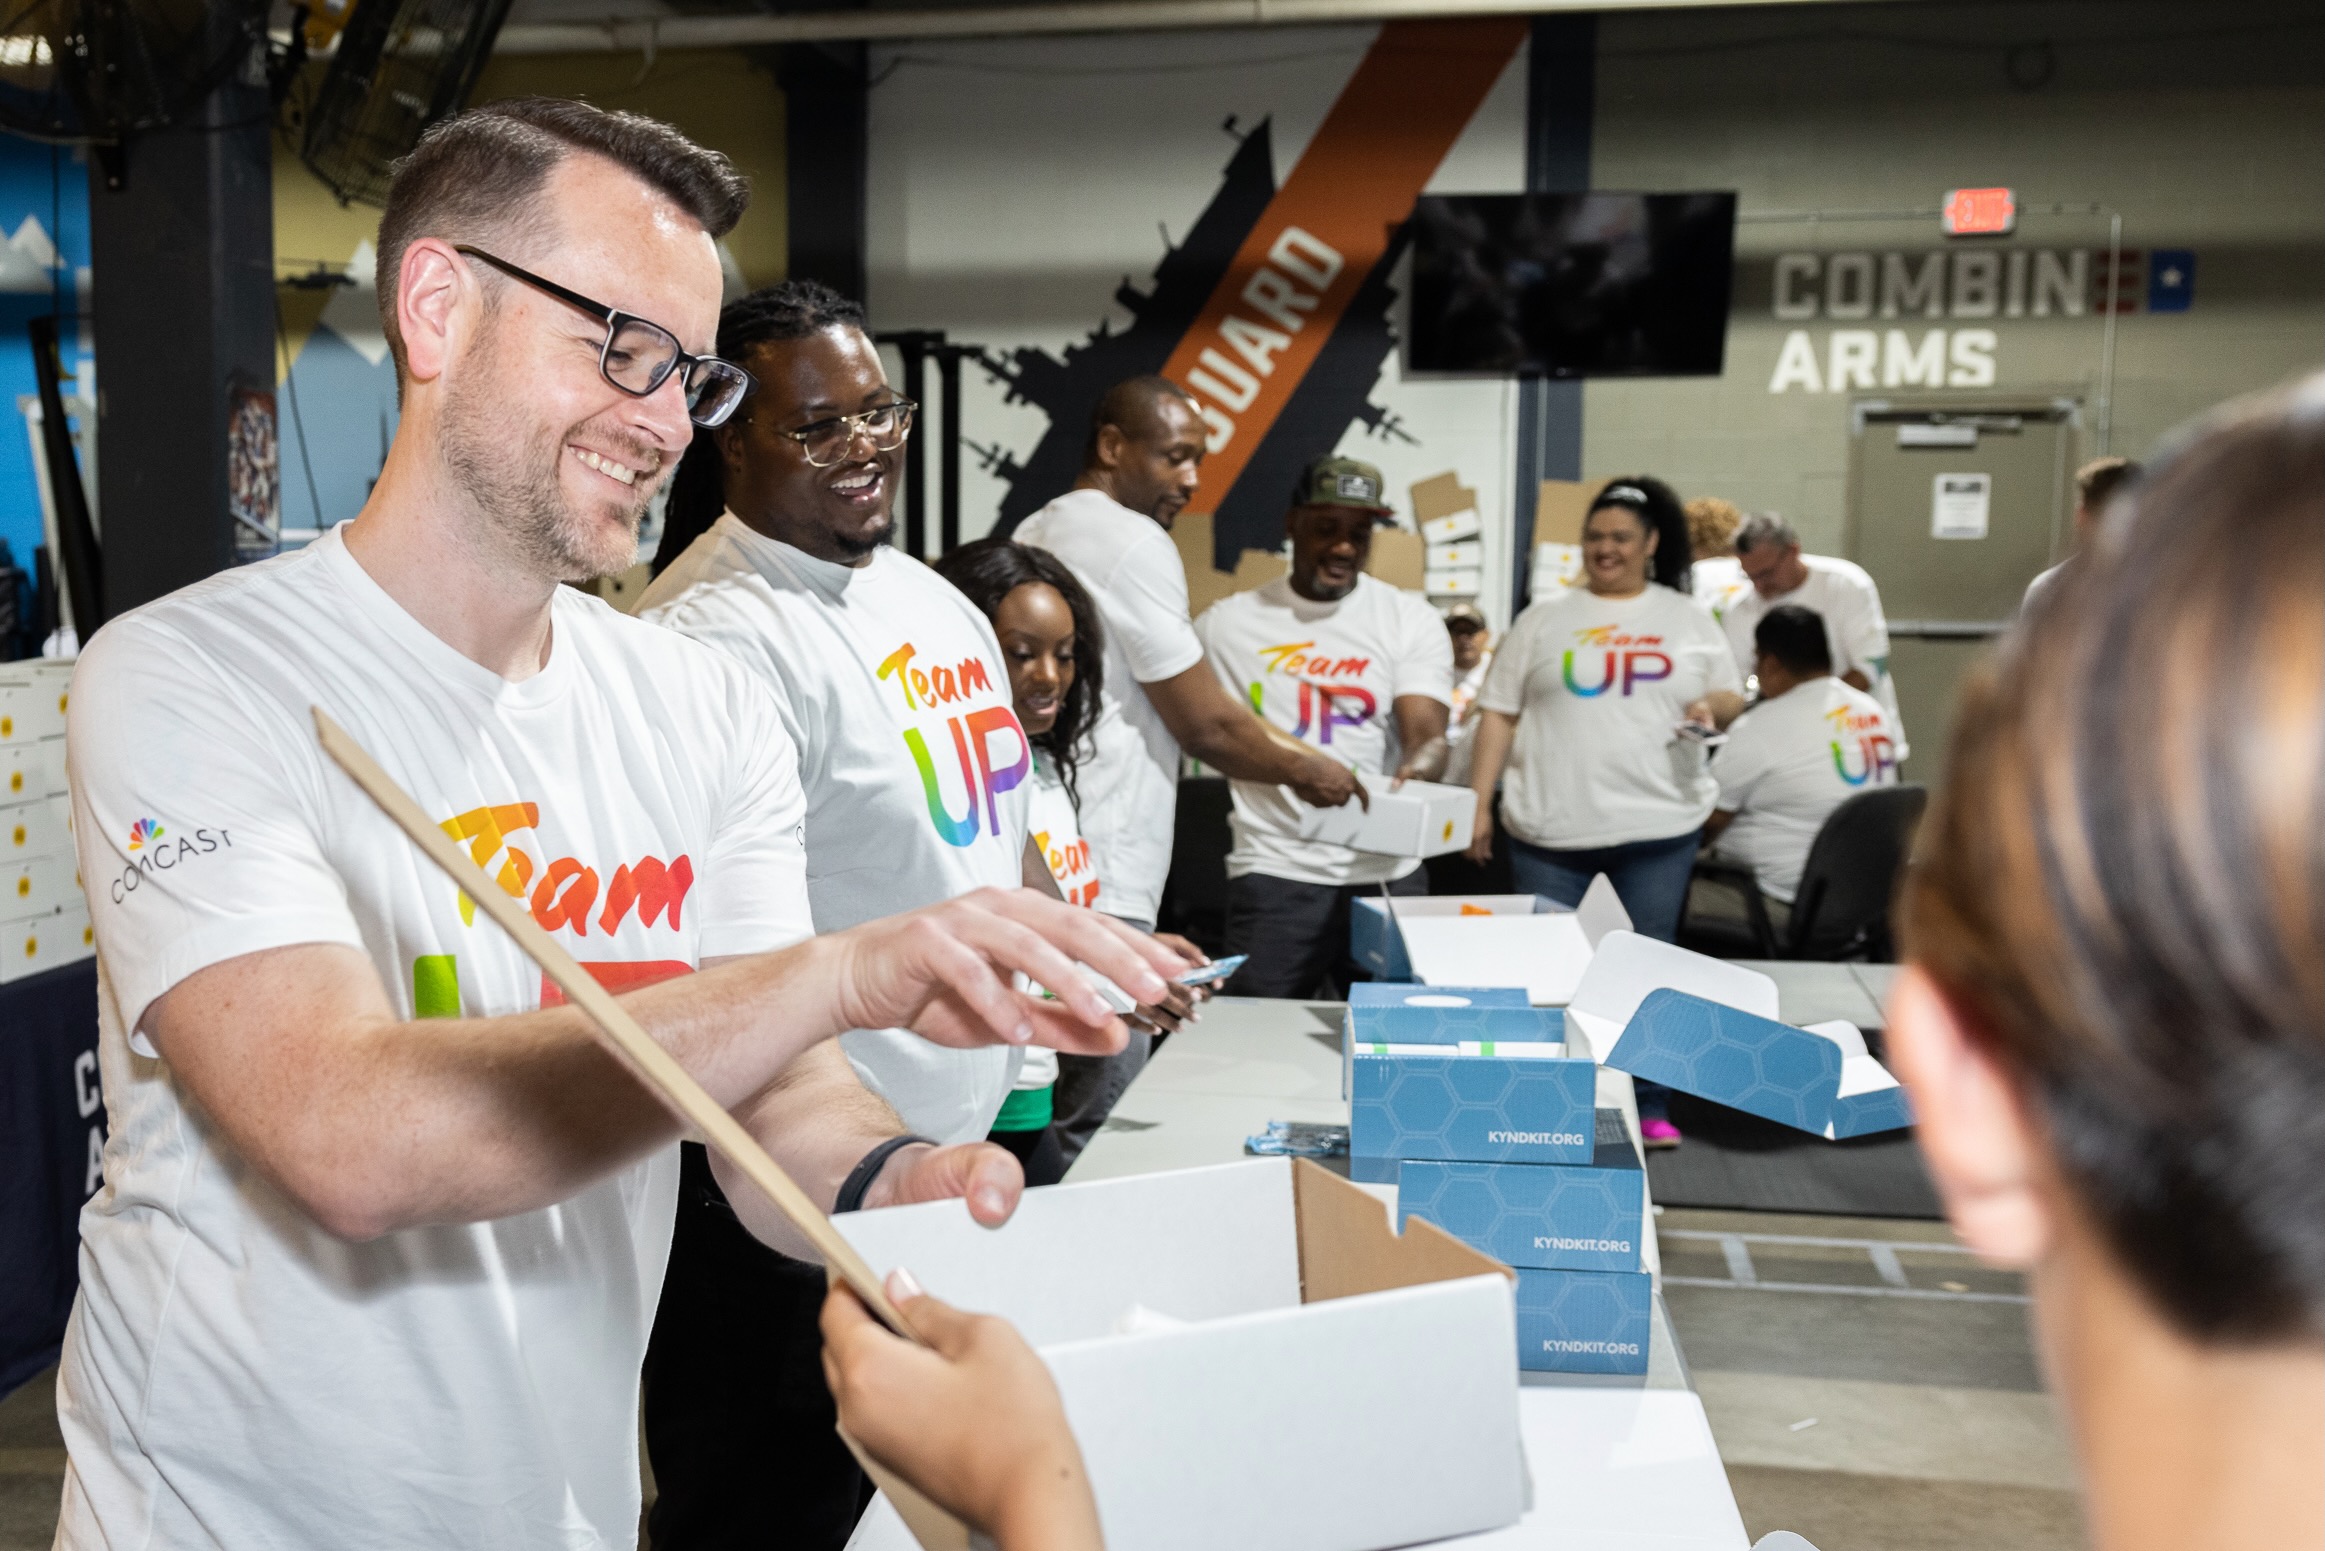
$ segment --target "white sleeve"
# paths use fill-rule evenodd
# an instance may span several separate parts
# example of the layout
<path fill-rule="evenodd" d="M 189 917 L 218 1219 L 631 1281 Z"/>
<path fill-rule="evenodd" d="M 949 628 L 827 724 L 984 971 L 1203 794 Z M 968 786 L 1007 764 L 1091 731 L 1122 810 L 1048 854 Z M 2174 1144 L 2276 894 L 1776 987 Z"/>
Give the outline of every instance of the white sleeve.
<path fill-rule="evenodd" d="M 323 757 L 309 726 L 233 682 L 209 655 L 170 629 L 131 617 L 101 630 L 78 661 L 67 715 L 75 845 L 98 945 L 127 1027 L 144 1053 L 152 1052 L 134 1032 L 151 1002 L 200 969 L 263 950 L 311 942 L 366 946 L 345 885 L 323 851 Z"/>
<path fill-rule="evenodd" d="M 1476 702 L 1481 709 L 1515 717 L 1521 712 L 1525 680 L 1532 667 L 1531 660 L 1541 617 L 1537 605 L 1521 613 L 1494 654 Z"/>
<path fill-rule="evenodd" d="M 1451 706 L 1454 675 L 1450 635 L 1436 611 L 1415 596 L 1400 590 L 1395 597 L 1402 638 L 1395 653 L 1392 698 L 1417 694 Z"/>
<path fill-rule="evenodd" d="M 1875 665 L 1883 663 L 1891 652 L 1885 617 L 1877 587 L 1871 577 L 1860 569 L 1850 576 L 1852 603 L 1851 616 L 1842 632 L 1843 646 L 1853 663 L 1867 670 L 1869 678 L 1879 678 Z"/>
<path fill-rule="evenodd" d="M 807 892 L 804 839 L 805 805 L 795 748 L 777 713 L 775 697 L 738 667 L 733 671 L 727 701 L 730 759 L 734 768 L 715 821 L 716 827 L 699 883 L 702 917 L 698 924 L 698 953 L 704 959 L 777 949 L 811 936 L 814 930 Z"/>
<path fill-rule="evenodd" d="M 1741 694 L 1743 686 L 1742 674 L 1721 626 L 1707 616 L 1702 616 L 1707 646 L 1703 654 L 1706 667 L 1705 693 L 1724 691 Z"/>
<path fill-rule="evenodd" d="M 1205 652 L 1189 617 L 1189 600 L 1183 564 L 1174 545 L 1159 527 L 1153 529 L 1151 538 L 1142 538 L 1119 560 L 1105 586 L 1097 590 L 1106 628 L 1114 633 L 1140 684 L 1153 683 L 1177 676 L 1201 661 Z"/>

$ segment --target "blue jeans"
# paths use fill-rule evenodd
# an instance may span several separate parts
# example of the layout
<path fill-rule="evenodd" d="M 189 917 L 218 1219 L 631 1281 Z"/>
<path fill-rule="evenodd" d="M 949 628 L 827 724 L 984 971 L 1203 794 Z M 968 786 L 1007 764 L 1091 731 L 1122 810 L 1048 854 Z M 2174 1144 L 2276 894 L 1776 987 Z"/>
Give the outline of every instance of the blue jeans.
<path fill-rule="evenodd" d="M 1578 905 L 1595 874 L 1606 873 L 1639 934 L 1668 942 L 1674 940 L 1684 907 L 1701 830 L 1674 837 L 1585 850 L 1553 850 L 1536 846 L 1513 835 L 1508 837 L 1513 878 L 1518 891 L 1537 894 L 1567 907 Z M 1668 1088 L 1642 1079 L 1634 1081 L 1641 1120 L 1668 1118 Z"/>

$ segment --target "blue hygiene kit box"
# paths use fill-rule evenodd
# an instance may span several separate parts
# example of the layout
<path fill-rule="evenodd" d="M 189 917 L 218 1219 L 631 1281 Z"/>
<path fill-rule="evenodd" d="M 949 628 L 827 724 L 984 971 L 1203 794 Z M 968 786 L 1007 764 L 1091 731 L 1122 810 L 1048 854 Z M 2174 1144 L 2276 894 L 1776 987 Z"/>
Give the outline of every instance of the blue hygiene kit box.
<path fill-rule="evenodd" d="M 1427 1044 L 1355 1045 L 1351 1084 L 1351 1178 L 1366 1182 L 1395 1182 L 1400 1161 L 1410 1159 L 1587 1164 L 1595 1153 L 1596 1064 L 1588 1059 L 1538 1054 L 1487 1053 L 1495 1046 L 1471 1042 L 1445 1047 L 1442 1055 Z"/>
<path fill-rule="evenodd" d="M 1909 1126 L 1913 1120 L 1902 1087 L 1866 1049 L 1860 1032 L 1846 1023 L 1800 1028 L 1667 988 L 1646 995 L 1605 1060 L 1609 1066 L 1831 1140 Z"/>
<path fill-rule="evenodd" d="M 1520 1369 L 1527 1371 L 1640 1375 L 1647 1371 L 1650 1338 L 1651 1276 L 1644 1272 L 1518 1269 L 1515 1297 Z"/>
<path fill-rule="evenodd" d="M 1619 1110 L 1601 1108 L 1597 1111 L 1596 1153 L 1590 1165 L 1573 1166 L 1413 1160 L 1402 1164 L 1398 1181 L 1397 1218 L 1419 1217 L 1514 1268 L 1634 1272 L 1638 1270 L 1645 1195 L 1642 1167 Z"/>

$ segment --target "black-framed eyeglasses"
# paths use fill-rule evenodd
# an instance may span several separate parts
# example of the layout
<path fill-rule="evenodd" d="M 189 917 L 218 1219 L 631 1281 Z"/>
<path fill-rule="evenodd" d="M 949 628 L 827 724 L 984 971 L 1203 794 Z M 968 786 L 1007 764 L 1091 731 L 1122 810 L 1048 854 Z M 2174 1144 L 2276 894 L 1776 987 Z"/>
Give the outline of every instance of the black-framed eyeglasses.
<path fill-rule="evenodd" d="M 797 442 L 810 466 L 827 469 L 845 460 L 860 436 L 869 441 L 875 451 L 890 451 L 902 445 L 908 437 L 918 405 L 914 401 L 899 399 L 862 412 L 820 420 L 782 433 Z"/>
<path fill-rule="evenodd" d="M 685 352 L 675 334 L 649 320 L 610 307 L 471 245 L 454 245 L 457 252 L 482 261 L 505 274 L 599 319 L 608 328 L 598 364 L 606 381 L 627 394 L 641 398 L 649 396 L 679 371 L 688 413 L 694 424 L 713 429 L 728 420 L 754 383 L 745 369 L 713 356 L 695 356 Z"/>

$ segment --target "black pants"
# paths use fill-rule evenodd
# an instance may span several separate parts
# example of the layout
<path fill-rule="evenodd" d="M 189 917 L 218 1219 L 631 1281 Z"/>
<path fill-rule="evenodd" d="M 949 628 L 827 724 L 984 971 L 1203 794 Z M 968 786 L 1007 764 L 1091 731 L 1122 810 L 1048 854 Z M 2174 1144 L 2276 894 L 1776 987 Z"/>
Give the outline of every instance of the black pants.
<path fill-rule="evenodd" d="M 643 1425 L 658 1494 L 647 1515 L 647 1541 L 654 1551 L 768 1551 L 841 1551 L 874 1490 L 836 1433 L 836 1410 L 821 1369 L 818 1319 L 827 1286 L 824 1269 L 769 1250 L 742 1226 L 712 1177 L 703 1146 L 682 1145 L 682 1179 L 670 1261 L 643 1371 Z"/>
<path fill-rule="evenodd" d="M 1249 960 L 1224 987 L 1225 994 L 1285 998 L 1339 999 L 1349 984 L 1372 978 L 1350 955 L 1350 918 L 1353 899 L 1362 896 L 1379 897 L 1381 884 L 1339 886 L 1310 883 L 1253 873 L 1229 879 L 1224 955 L 1249 954 Z M 1418 869 L 1385 887 L 1397 897 L 1429 893 L 1426 870 Z"/>
<path fill-rule="evenodd" d="M 988 1140 L 1012 1153 L 1022 1163 L 1027 1187 L 1054 1185 L 1062 1180 L 1067 1164 L 1054 1125 L 1035 1130 L 990 1132 Z"/>

